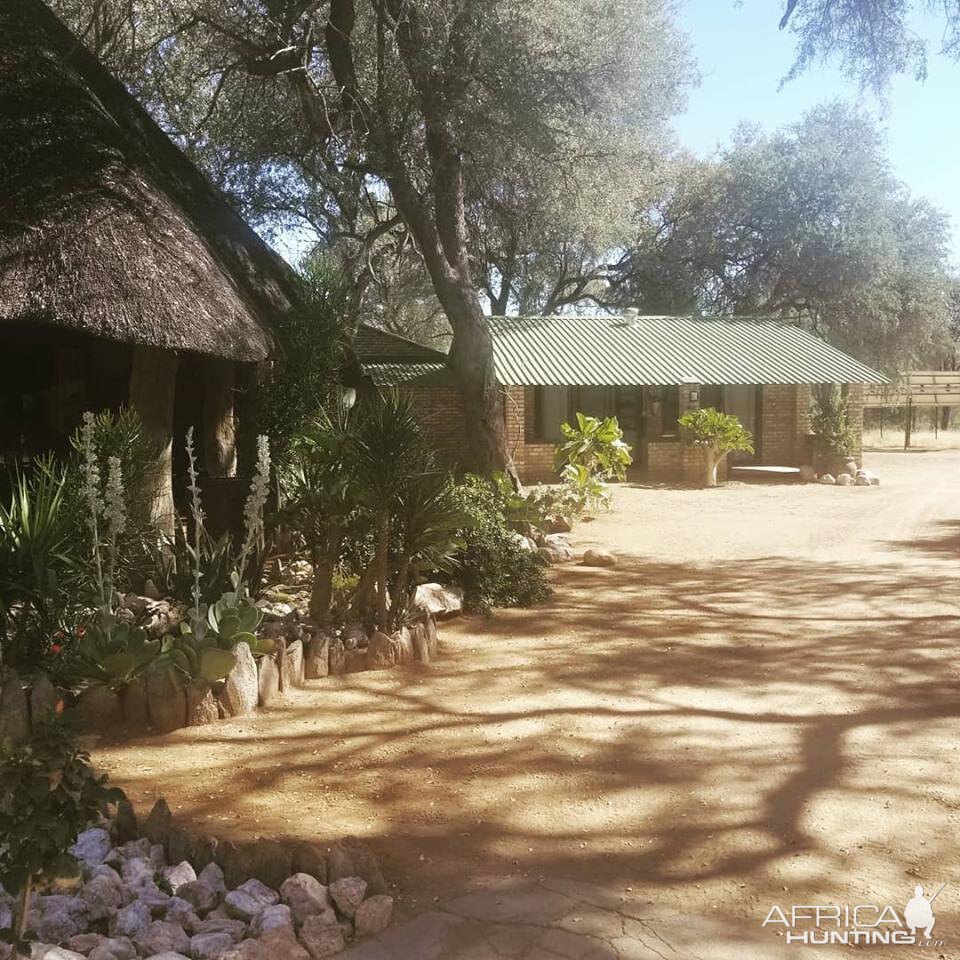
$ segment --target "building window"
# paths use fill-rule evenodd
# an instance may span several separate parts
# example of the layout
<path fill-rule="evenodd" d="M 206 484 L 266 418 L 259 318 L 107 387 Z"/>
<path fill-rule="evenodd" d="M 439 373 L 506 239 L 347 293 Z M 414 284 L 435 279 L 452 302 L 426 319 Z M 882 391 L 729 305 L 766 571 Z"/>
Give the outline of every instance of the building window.
<path fill-rule="evenodd" d="M 679 401 L 679 386 L 664 386 L 661 393 L 661 437 L 674 437 L 678 435 Z"/>
<path fill-rule="evenodd" d="M 568 387 L 535 386 L 534 394 L 533 441 L 555 443 L 561 440 L 560 428 L 561 424 L 569 419 L 569 391 Z"/>

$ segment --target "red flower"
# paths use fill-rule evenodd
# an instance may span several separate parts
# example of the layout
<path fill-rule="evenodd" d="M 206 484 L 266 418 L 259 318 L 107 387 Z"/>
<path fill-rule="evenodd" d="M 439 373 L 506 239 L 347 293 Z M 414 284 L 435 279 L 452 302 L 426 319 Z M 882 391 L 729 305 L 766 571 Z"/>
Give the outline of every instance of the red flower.
<path fill-rule="evenodd" d="M 62 649 L 61 645 L 55 643 L 51 645 L 51 652 L 55 655 L 60 654 Z"/>
<path fill-rule="evenodd" d="M 85 627 L 81 626 L 76 629 L 76 636 L 81 638 L 85 635 L 86 631 Z"/>

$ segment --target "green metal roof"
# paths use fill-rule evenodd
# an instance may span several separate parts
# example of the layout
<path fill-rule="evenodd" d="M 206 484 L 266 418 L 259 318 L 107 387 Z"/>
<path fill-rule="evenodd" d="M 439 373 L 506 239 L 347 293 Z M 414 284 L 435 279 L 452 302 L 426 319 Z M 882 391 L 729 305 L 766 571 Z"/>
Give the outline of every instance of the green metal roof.
<path fill-rule="evenodd" d="M 492 330 L 497 378 L 505 385 L 627 385 L 726 384 L 887 383 L 885 376 L 795 325 L 768 319 L 647 316 L 592 316 L 500 317 L 488 317 Z"/>
<path fill-rule="evenodd" d="M 446 380 L 448 376 L 448 369 L 445 362 L 426 363 L 424 362 L 402 362 L 377 363 L 361 362 L 362 371 L 378 386 L 390 386 L 409 385 L 418 383 L 436 385 Z"/>

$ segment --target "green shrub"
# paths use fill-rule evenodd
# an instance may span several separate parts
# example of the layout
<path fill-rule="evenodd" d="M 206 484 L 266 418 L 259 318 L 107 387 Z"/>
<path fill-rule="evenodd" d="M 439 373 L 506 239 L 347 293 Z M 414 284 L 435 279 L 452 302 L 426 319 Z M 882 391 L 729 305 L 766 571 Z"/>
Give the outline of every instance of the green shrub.
<path fill-rule="evenodd" d="M 458 532 L 462 544 L 453 578 L 463 587 L 466 608 L 481 612 L 489 612 L 493 607 L 528 606 L 545 600 L 550 592 L 546 572 L 547 564 L 542 556 L 525 548 L 518 533 L 510 528 L 504 514 L 504 495 L 496 486 L 479 477 L 469 476 L 454 491 L 455 498 L 469 522 Z"/>
<path fill-rule="evenodd" d="M 855 432 L 850 420 L 847 398 L 836 385 L 830 384 L 822 386 L 815 391 L 812 404 L 810 421 L 813 434 L 814 451 L 818 459 L 849 456 L 855 447 Z"/>
<path fill-rule="evenodd" d="M 585 415 L 578 412 L 576 416 L 576 426 L 566 423 L 561 425 L 562 442 L 557 445 L 555 453 L 555 468 L 559 473 L 568 465 L 585 468 L 591 476 L 603 481 L 613 479 L 622 480 L 626 479 L 626 469 L 632 462 L 630 447 L 622 440 L 623 434 L 616 417 L 599 418 Z"/>
<path fill-rule="evenodd" d="M 269 437 L 275 463 L 282 466 L 299 438 L 309 432 L 312 422 L 330 403 L 336 392 L 344 355 L 345 341 L 344 317 L 348 315 L 350 306 L 349 289 L 340 274 L 323 260 L 315 260 L 308 265 L 301 279 L 301 305 L 298 310 L 276 320 L 272 327 L 275 349 L 269 375 L 259 389 L 257 418 L 259 430 Z"/>
<path fill-rule="evenodd" d="M 0 751 L 0 882 L 6 890 L 21 897 L 20 921 L 14 935 L 7 934 L 21 948 L 32 888 L 35 883 L 76 875 L 79 867 L 69 851 L 78 834 L 108 812 L 108 806 L 125 798 L 121 790 L 106 787 L 106 777 L 98 777 L 89 765 L 89 756 L 78 748 L 63 720 L 50 716 L 33 724 L 29 740 L 22 747 Z"/>

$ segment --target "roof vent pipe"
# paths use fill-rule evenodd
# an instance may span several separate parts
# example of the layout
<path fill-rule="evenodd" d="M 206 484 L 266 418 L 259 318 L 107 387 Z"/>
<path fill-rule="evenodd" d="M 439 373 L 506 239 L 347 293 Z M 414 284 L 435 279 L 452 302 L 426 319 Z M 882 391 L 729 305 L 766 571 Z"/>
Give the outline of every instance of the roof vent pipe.
<path fill-rule="evenodd" d="M 636 321 L 639 317 L 639 310 L 634 307 L 623 309 L 622 317 L 625 321 L 630 322 Z"/>

